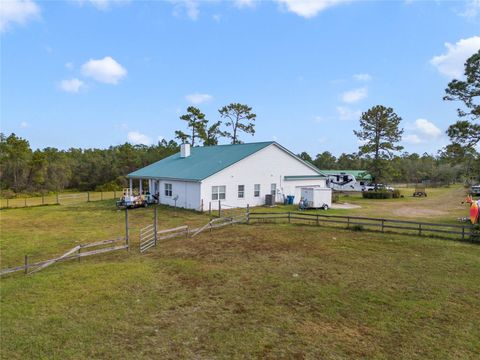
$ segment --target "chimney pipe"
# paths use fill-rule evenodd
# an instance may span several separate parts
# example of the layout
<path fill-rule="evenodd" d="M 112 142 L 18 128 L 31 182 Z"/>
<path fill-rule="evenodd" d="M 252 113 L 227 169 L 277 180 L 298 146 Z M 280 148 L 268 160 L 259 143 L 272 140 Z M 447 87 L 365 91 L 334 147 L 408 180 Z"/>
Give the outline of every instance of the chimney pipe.
<path fill-rule="evenodd" d="M 180 151 L 180 157 L 183 158 L 189 157 L 191 152 L 190 145 L 191 144 L 185 143 L 183 144 L 181 144 Z"/>

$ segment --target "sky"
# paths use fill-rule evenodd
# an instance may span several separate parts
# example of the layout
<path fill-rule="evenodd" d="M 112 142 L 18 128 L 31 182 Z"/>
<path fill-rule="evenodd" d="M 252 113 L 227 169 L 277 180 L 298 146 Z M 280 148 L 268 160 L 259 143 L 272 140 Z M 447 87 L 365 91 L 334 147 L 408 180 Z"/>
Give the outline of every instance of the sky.
<path fill-rule="evenodd" d="M 14 133 L 28 140 L 33 148 L 101 148 L 126 143 L 151 145 L 162 139 L 173 139 L 175 130 L 186 130 L 185 122 L 178 119 L 190 104 L 199 107 L 211 122 L 219 120 L 218 108 L 233 102 L 247 103 L 257 115 L 255 136 L 244 135 L 240 138 L 245 142 L 274 140 L 297 153 L 306 151 L 313 156 L 326 150 L 336 155 L 358 151 L 359 142 L 352 131 L 359 128 L 360 114 L 376 104 L 391 107 L 402 119 L 401 125 L 404 130 L 402 144 L 407 152 L 434 153 L 449 143 L 445 130 L 455 121 L 457 104 L 443 101 L 444 90 L 451 79 L 462 79 L 465 60 L 480 48 L 480 1 L 369 1 L 323 0 L 222 1 L 218 0 L 126 1 L 114 0 L 22 1 L 0 0 L 0 131 L 6 134 Z"/>

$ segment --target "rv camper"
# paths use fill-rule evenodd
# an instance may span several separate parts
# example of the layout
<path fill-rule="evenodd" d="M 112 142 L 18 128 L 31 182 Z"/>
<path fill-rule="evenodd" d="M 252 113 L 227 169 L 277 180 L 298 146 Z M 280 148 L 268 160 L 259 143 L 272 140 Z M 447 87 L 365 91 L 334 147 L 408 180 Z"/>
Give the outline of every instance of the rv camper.
<path fill-rule="evenodd" d="M 335 191 L 354 192 L 359 192 L 363 191 L 366 185 L 372 180 L 371 175 L 364 171 L 353 171 L 331 170 L 321 170 L 327 177 L 327 186 Z"/>

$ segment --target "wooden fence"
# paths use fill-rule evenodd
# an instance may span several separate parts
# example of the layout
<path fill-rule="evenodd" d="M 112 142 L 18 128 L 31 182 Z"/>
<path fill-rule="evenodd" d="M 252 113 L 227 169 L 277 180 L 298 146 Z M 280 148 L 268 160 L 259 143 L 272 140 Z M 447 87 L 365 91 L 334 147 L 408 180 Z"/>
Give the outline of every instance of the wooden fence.
<path fill-rule="evenodd" d="M 445 224 L 422 222 L 377 218 L 371 218 L 351 216 L 345 216 L 321 214 L 311 214 L 303 212 L 252 212 L 247 214 L 247 224 L 253 221 L 266 222 L 288 221 L 288 223 L 300 222 L 305 224 L 305 222 L 319 226 L 327 224 L 329 226 L 344 226 L 353 230 L 374 230 L 382 232 L 386 232 L 434 237 L 439 237 L 454 240 L 470 241 L 479 242 L 478 234 L 473 226 L 469 224 L 456 225 L 452 224 Z"/>
<path fill-rule="evenodd" d="M 81 258 L 119 250 L 128 249 L 129 247 L 128 239 L 122 238 L 110 240 L 104 240 L 92 243 L 79 245 L 71 249 L 59 257 L 29 264 L 27 255 L 25 255 L 25 259 L 24 265 L 0 270 L 0 276 L 23 270 L 25 274 L 32 274 L 41 270 L 57 262 L 78 259 L 79 262 Z M 96 247 L 96 249 L 81 252 L 84 249 L 91 249 Z M 31 269 L 30 273 L 29 273 L 29 269 Z"/>
<path fill-rule="evenodd" d="M 0 209 L 11 208 L 19 208 L 45 205 L 66 204 L 73 204 L 85 202 L 106 200 L 111 199 L 117 199 L 117 196 L 123 195 L 121 191 L 111 191 L 107 192 L 90 192 L 68 193 L 59 193 L 51 195 L 46 195 L 34 197 L 17 198 L 7 199 L 4 198 L 0 199 Z"/>

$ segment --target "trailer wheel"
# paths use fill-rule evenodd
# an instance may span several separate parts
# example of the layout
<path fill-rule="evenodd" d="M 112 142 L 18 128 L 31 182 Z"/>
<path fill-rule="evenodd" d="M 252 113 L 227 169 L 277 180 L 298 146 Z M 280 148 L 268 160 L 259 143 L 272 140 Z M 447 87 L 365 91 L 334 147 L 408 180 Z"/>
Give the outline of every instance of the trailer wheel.
<path fill-rule="evenodd" d="M 328 210 L 329 208 L 330 207 L 326 204 L 325 203 L 322 207 L 323 210 Z"/>

